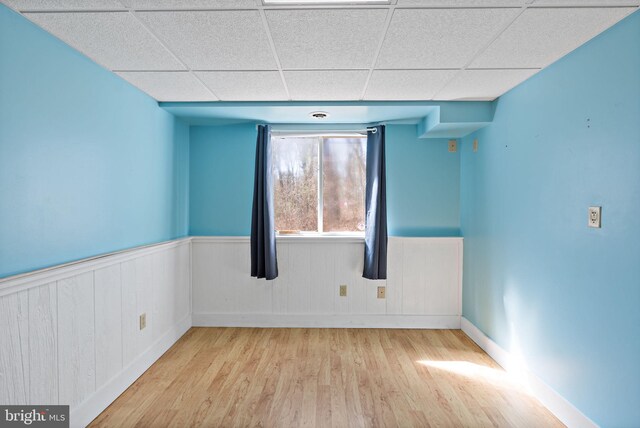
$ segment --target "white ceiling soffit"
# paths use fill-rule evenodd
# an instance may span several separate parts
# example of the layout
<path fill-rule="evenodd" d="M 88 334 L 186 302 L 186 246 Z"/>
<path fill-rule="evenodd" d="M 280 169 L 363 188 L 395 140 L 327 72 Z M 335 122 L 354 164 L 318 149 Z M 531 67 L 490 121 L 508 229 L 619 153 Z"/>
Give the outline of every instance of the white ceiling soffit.
<path fill-rule="evenodd" d="M 389 4 L 305 5 L 266 6 L 259 0 L 0 0 L 57 37 L 160 101 L 403 100 L 485 100 L 494 99 L 603 31 L 637 9 L 640 0 L 391 0 Z"/>

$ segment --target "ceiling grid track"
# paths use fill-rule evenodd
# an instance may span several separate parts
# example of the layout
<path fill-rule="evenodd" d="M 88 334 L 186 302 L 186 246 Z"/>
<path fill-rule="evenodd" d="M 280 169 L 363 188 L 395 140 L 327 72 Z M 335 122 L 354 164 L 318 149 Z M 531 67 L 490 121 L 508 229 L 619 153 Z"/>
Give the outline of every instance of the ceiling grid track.
<path fill-rule="evenodd" d="M 147 25 L 145 24 L 143 20 L 138 17 L 136 13 L 136 10 L 128 7 L 120 0 L 118 0 L 125 8 L 131 15 L 153 38 L 157 40 L 160 45 L 184 67 L 185 67 L 186 71 L 200 83 L 206 91 L 208 91 L 216 100 L 220 99 L 197 75 L 178 55 L 174 53 L 172 49 Z M 131 71 L 134 72 L 148 72 L 150 71 L 144 70 Z M 173 70 L 170 72 L 181 72 L 179 71 Z"/>
<path fill-rule="evenodd" d="M 495 41 L 502 34 L 521 16 L 528 7 L 526 3 L 521 6 L 521 7 L 519 12 L 515 14 L 513 18 L 507 22 L 506 22 L 504 26 L 498 30 L 496 34 L 471 57 L 469 61 L 446 81 L 445 84 L 440 87 L 439 90 L 434 93 L 433 99 L 438 99 L 438 95 L 452 82 L 472 64 L 474 60 L 478 57 L 490 47 Z"/>
<path fill-rule="evenodd" d="M 395 9 L 395 5 L 391 5 L 389 9 L 387 14 L 386 19 L 384 26 L 384 31 L 381 37 L 376 50 L 372 63 L 365 81 L 365 84 L 361 95 L 360 100 L 364 100 L 368 87 L 371 77 L 374 71 L 381 51 L 388 32 Z"/>
<path fill-rule="evenodd" d="M 265 32 L 266 32 L 268 42 L 271 49 L 273 57 L 276 63 L 279 74 L 287 97 L 287 100 L 291 101 L 292 100 L 284 74 L 280 59 L 278 55 L 268 23 L 265 12 L 263 7 L 258 7 L 259 11 Z"/>
<path fill-rule="evenodd" d="M 161 3 L 144 0 L 88 0 L 80 2 L 68 0 L 0 0 L 5 4 L 104 68 L 113 72 L 159 101 L 176 102 L 209 101 L 403 101 L 486 101 L 495 99 L 596 36 L 640 7 L 640 0 L 593 0 L 586 4 L 578 0 L 472 0 L 449 3 L 443 0 L 390 0 L 384 4 L 323 3 L 264 4 L 262 0 L 221 1 L 217 0 L 166 0 Z M 198 22 L 199 13 L 215 15 L 217 24 L 188 32 L 192 22 Z M 335 11 L 307 25 L 311 10 Z M 167 34 L 158 22 L 171 23 L 175 21 L 186 27 L 175 27 Z M 253 18 L 239 18 L 230 12 L 252 13 Z M 177 19 L 181 12 L 190 12 L 183 22 Z M 349 15 L 348 9 L 371 12 Z M 291 40 L 299 40 L 296 50 L 292 50 Z M 180 31 L 190 34 L 188 39 L 180 38 Z M 355 24 L 366 30 L 354 33 Z M 501 20 L 476 18 L 502 16 Z"/>

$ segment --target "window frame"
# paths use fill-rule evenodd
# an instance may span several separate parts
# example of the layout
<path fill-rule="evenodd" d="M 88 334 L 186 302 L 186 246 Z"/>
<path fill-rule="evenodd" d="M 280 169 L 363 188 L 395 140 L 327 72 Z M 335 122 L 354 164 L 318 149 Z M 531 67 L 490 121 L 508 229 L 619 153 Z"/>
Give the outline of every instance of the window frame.
<path fill-rule="evenodd" d="M 356 131 L 346 131 L 338 133 L 329 132 L 325 134 L 321 131 L 298 132 L 292 133 L 273 131 L 271 137 L 273 143 L 273 138 L 318 138 L 318 172 L 317 183 L 318 187 L 317 198 L 317 231 L 299 231 L 296 233 L 289 233 L 281 234 L 276 229 L 276 236 L 281 237 L 350 237 L 364 238 L 366 231 L 345 231 L 325 232 L 324 227 L 324 140 L 328 138 L 360 138 L 366 141 L 367 135 Z"/>

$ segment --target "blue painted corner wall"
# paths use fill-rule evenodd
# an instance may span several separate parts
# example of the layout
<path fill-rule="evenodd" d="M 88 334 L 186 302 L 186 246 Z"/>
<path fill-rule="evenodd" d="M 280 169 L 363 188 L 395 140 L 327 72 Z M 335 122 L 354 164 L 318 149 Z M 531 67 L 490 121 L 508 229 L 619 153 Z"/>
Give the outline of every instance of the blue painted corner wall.
<path fill-rule="evenodd" d="M 257 132 L 256 124 L 247 124 L 223 126 L 199 126 L 191 127 L 190 164 L 190 207 L 189 234 L 193 236 L 206 235 L 235 236 L 250 236 L 255 156 Z"/>
<path fill-rule="evenodd" d="M 460 236 L 460 196 L 459 192 L 460 174 L 460 152 L 448 152 L 448 139 L 419 139 L 416 126 L 407 125 L 388 125 L 386 131 L 387 216 L 389 236 L 422 237 Z"/>
<path fill-rule="evenodd" d="M 388 125 L 387 132 L 386 160 L 387 165 L 388 228 L 390 236 L 459 236 L 459 202 L 460 154 L 448 152 L 447 140 L 437 139 L 426 140 L 418 139 L 416 125 Z M 191 128 L 190 169 L 190 235 L 209 235 L 248 236 L 250 232 L 255 155 L 256 125 L 250 124 L 219 126 L 195 126 Z"/>
<path fill-rule="evenodd" d="M 465 139 L 462 145 L 461 176 L 461 228 L 465 239 L 463 315 L 501 346 L 521 357 L 528 368 L 601 427 L 632 427 L 640 424 L 640 281 L 640 12 L 637 12 L 497 100 L 493 123 Z M 602 229 L 587 228 L 587 208 L 592 205 L 602 206 Z M 472 140 L 479 139 L 479 152 L 472 152 Z"/>
<path fill-rule="evenodd" d="M 186 235 L 188 219 L 188 169 L 189 127 L 158 106 L 157 102 L 4 6 L 0 4 L 0 277 L 7 276 L 117 250 L 170 239 Z"/>
<path fill-rule="evenodd" d="M 448 153 L 446 139 L 420 140 L 415 124 L 387 126 L 387 184 L 389 233 L 393 236 L 458 236 L 465 237 L 463 314 L 502 347 L 521 357 L 527 367 L 595 422 L 604 427 L 637 426 L 640 419 L 640 337 L 637 332 L 640 321 L 640 135 L 640 11 L 636 13 L 498 99 L 492 124 L 462 140 L 461 153 Z M 0 278 L 121 249 L 191 235 L 249 235 L 256 131 L 254 124 L 190 127 L 159 106 L 154 100 L 0 4 Z M 603 206 L 603 229 L 587 229 L 587 206 Z M 479 152 L 472 152 L 472 140 L 479 140 Z"/>

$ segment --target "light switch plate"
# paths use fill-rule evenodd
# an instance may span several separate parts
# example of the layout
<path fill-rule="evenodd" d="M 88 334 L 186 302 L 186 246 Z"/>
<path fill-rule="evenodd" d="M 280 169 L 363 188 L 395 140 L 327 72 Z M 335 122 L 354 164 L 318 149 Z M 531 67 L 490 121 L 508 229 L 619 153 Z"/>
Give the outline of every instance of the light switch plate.
<path fill-rule="evenodd" d="M 592 206 L 588 208 L 588 226 L 592 228 L 601 228 L 601 207 L 599 206 Z"/>
<path fill-rule="evenodd" d="M 478 141 L 479 140 L 475 139 L 473 141 L 473 152 L 477 152 L 478 150 Z"/>
<path fill-rule="evenodd" d="M 145 328 L 146 328 L 146 313 L 144 313 L 140 315 L 139 320 L 139 329 L 142 330 Z"/>
<path fill-rule="evenodd" d="M 382 286 L 378 286 L 380 287 L 377 287 L 377 298 L 380 299 L 385 299 L 386 295 L 386 287 Z"/>
<path fill-rule="evenodd" d="M 457 140 L 453 139 L 454 140 L 449 140 L 448 145 L 448 151 L 451 152 L 456 152 L 457 150 Z"/>

